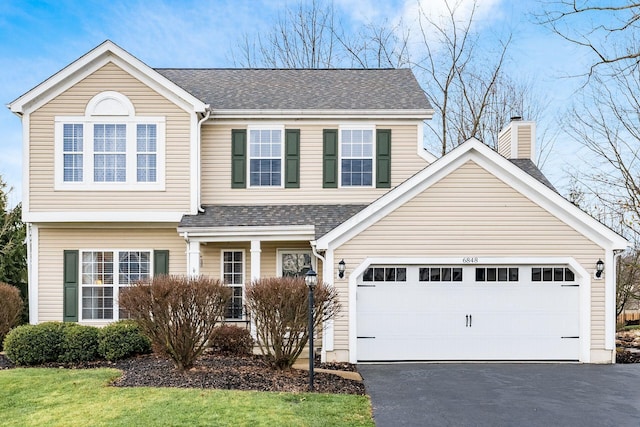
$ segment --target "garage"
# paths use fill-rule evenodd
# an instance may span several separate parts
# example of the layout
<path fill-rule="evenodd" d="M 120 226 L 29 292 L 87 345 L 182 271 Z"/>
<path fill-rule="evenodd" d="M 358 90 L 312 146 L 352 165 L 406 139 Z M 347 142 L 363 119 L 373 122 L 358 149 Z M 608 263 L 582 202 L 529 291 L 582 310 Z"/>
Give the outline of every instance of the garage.
<path fill-rule="evenodd" d="M 369 361 L 470 360 L 532 361 L 541 360 L 576 361 L 580 359 L 580 279 L 568 265 L 409 265 L 375 264 L 365 269 L 357 280 L 356 313 L 357 358 L 361 362 Z"/>

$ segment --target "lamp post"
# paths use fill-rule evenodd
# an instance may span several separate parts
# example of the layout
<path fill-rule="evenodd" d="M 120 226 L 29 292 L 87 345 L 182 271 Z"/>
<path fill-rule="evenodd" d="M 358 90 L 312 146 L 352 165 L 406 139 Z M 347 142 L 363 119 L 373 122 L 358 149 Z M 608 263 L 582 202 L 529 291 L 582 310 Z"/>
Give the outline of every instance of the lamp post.
<path fill-rule="evenodd" d="M 314 346 L 313 342 L 314 336 L 313 318 L 314 310 L 314 289 L 317 283 L 317 274 L 311 267 L 307 272 L 305 278 L 306 285 L 308 286 L 309 292 L 308 301 L 309 299 L 309 312 L 308 316 L 309 340 L 309 391 L 314 391 Z"/>

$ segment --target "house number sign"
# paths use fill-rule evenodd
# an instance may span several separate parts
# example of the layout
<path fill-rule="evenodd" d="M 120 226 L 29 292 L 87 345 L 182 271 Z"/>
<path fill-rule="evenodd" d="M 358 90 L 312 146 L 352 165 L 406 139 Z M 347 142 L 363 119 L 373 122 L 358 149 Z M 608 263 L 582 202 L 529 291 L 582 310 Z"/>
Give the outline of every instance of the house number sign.
<path fill-rule="evenodd" d="M 463 263 L 468 264 L 474 264 L 479 263 L 479 258 L 477 257 L 463 257 L 462 260 Z"/>

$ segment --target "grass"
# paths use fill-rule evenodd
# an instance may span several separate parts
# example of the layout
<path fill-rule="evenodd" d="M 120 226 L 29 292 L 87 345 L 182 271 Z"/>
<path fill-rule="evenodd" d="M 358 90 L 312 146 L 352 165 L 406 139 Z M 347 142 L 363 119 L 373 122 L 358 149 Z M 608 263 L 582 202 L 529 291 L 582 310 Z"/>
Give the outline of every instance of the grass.
<path fill-rule="evenodd" d="M 120 375 L 119 371 L 112 369 L 75 370 L 43 368 L 0 370 L 0 426 L 68 426 L 72 425 L 113 427 L 138 425 L 151 426 L 317 426 L 374 426 L 369 399 L 365 396 L 328 394 L 250 392 L 238 391 L 165 388 L 125 388 L 109 387 L 109 383 Z"/>

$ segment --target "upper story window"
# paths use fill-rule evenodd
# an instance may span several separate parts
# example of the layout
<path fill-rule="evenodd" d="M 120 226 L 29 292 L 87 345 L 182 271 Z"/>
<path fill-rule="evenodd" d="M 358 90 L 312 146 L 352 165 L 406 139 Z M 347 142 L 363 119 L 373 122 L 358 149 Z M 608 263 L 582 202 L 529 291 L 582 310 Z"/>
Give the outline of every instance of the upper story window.
<path fill-rule="evenodd" d="M 251 187 L 274 186 L 278 187 L 282 186 L 283 166 L 282 156 L 283 154 L 283 140 L 284 128 L 253 129 L 249 128 L 249 182 Z"/>
<path fill-rule="evenodd" d="M 164 117 L 136 116 L 133 105 L 127 97 L 117 92 L 102 92 L 94 97 L 87 105 L 84 116 L 60 116 L 55 118 L 55 188 L 61 190 L 164 190 L 164 145 L 165 123 Z"/>
<path fill-rule="evenodd" d="M 374 135 L 374 128 L 344 128 L 340 130 L 340 149 L 341 157 L 340 161 L 341 173 L 341 185 L 344 187 L 354 186 L 365 187 L 373 186 Z"/>

